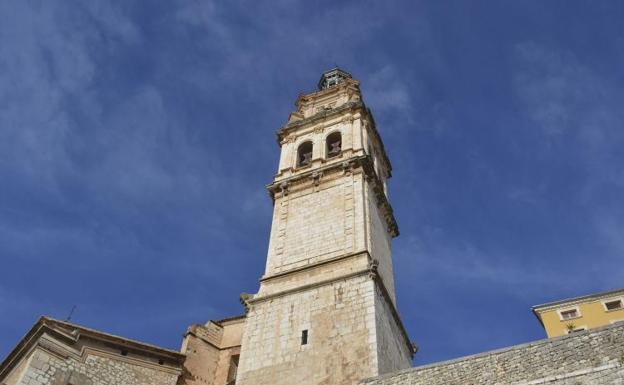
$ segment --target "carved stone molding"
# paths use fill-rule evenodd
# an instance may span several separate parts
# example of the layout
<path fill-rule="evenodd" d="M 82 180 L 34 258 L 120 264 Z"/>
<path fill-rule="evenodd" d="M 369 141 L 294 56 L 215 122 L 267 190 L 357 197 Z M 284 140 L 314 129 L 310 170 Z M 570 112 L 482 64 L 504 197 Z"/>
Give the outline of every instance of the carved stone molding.
<path fill-rule="evenodd" d="M 368 266 L 369 272 L 368 274 L 369 278 L 376 279 L 378 276 L 378 269 L 379 263 L 377 260 L 373 259 L 369 262 Z"/>
<path fill-rule="evenodd" d="M 294 143 L 296 139 L 296 136 L 291 134 L 283 138 L 283 139 L 281 143 L 284 144 Z"/>
<path fill-rule="evenodd" d="M 355 163 L 349 160 L 345 160 L 347 161 L 342 162 L 341 167 L 342 165 L 342 170 L 344 175 L 347 175 L 352 173 Z"/>
<path fill-rule="evenodd" d="M 251 294 L 245 293 L 241 293 L 239 299 L 240 299 L 240 303 L 244 306 L 245 310 L 245 312 L 248 312 L 249 308 L 249 301 L 255 297 Z"/>
<path fill-rule="evenodd" d="M 318 187 L 319 184 L 323 175 L 323 173 L 321 172 L 315 171 L 312 173 L 312 177 L 314 186 Z"/>

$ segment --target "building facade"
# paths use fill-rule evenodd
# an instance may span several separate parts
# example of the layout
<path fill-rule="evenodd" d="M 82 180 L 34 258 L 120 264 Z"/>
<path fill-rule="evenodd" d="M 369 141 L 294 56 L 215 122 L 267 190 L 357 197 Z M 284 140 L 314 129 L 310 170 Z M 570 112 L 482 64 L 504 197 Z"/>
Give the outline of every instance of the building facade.
<path fill-rule="evenodd" d="M 544 328 L 548 337 L 555 337 L 611 324 L 618 322 L 624 322 L 624 289 L 618 289 L 574 298 L 557 301 L 535 306 L 532 309 L 534 313 Z"/>

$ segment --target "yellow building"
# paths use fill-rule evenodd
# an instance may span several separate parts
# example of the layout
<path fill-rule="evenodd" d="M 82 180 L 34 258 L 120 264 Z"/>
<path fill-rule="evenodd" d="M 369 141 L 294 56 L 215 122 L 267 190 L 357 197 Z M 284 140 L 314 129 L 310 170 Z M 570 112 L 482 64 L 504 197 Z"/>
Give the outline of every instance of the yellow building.
<path fill-rule="evenodd" d="M 549 338 L 611 324 L 617 322 L 624 321 L 624 289 L 620 289 L 568 299 L 553 302 L 535 306 L 532 307 L 532 310 L 544 328 Z"/>

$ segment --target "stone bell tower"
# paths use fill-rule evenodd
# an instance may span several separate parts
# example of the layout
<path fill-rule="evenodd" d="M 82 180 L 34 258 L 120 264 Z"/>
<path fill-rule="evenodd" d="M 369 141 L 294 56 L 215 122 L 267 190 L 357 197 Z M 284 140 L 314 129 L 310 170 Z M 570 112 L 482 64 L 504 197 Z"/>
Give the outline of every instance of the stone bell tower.
<path fill-rule="evenodd" d="M 371 113 L 363 103 L 358 81 L 340 69 L 333 69 L 322 74 L 316 92 L 299 96 L 286 124 L 277 133 L 281 154 L 278 171 L 268 189 L 274 201 L 274 212 L 266 268 L 257 294 L 243 298 L 248 311 L 244 328 L 237 385 L 355 384 L 362 379 L 410 367 L 413 349 L 397 312 L 391 253 L 391 239 L 399 234 L 387 194 L 386 183 L 391 174 L 391 167 Z"/>

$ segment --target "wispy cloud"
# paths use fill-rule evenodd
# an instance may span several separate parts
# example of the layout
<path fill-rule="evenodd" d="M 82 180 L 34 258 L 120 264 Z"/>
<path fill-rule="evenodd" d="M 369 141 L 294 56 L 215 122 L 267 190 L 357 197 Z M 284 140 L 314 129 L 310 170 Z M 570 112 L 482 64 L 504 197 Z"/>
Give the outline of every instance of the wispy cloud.
<path fill-rule="evenodd" d="M 413 110 L 412 101 L 406 78 L 394 66 L 387 64 L 366 77 L 363 81 L 366 98 L 366 102 L 378 113 L 385 114 L 400 113 L 403 118 L 408 117 Z"/>
<path fill-rule="evenodd" d="M 466 293 L 487 288 L 496 288 L 499 292 L 503 289 L 506 296 L 523 300 L 539 298 L 544 293 L 548 293 L 552 296 L 574 289 L 575 285 L 588 284 L 582 280 L 594 278 L 587 276 L 577 276 L 574 283 L 565 278 L 572 272 L 565 266 L 554 270 L 547 260 L 542 264 L 535 264 L 533 256 L 521 255 L 518 250 L 500 248 L 494 251 L 485 249 L 474 242 L 459 240 L 441 229 L 424 228 L 418 236 L 410 236 L 406 255 L 400 253 L 395 256 L 399 264 L 410 271 L 410 275 L 419 283 L 420 287 L 437 286 L 439 281 L 452 282 L 447 289 L 451 291 L 462 287 Z"/>
<path fill-rule="evenodd" d="M 611 270 L 618 278 L 610 281 L 612 285 L 618 285 L 617 280 L 624 276 L 624 270 L 614 266 L 615 271 L 605 265 L 606 261 L 620 257 L 624 251 L 621 239 L 624 239 L 624 222 L 617 219 L 621 213 L 620 199 L 609 198 L 624 193 L 624 169 L 620 166 L 623 162 L 621 149 L 624 145 L 624 111 L 621 107 L 624 91 L 572 52 L 553 48 L 531 42 L 518 45 L 516 51 L 518 66 L 515 80 L 516 92 L 536 127 L 543 131 L 547 147 L 564 145 L 572 157 L 568 160 L 584 173 L 584 182 L 578 191 L 570 192 L 585 212 L 579 214 L 587 219 L 587 232 L 602 240 L 607 249 L 598 249 L 594 252 L 601 257 L 602 262 L 599 268 Z M 587 259 L 595 259 L 597 255 L 588 255 Z"/>
<path fill-rule="evenodd" d="M 552 48 L 530 42 L 521 44 L 516 47 L 517 66 L 514 81 L 517 95 L 535 124 L 549 136 L 569 135 L 583 144 L 581 155 L 600 156 L 606 151 L 612 151 L 624 138 L 619 127 L 624 118 L 624 114 L 617 101 L 621 99 L 623 92 L 601 76 L 599 72 L 583 64 L 573 53 Z"/>

